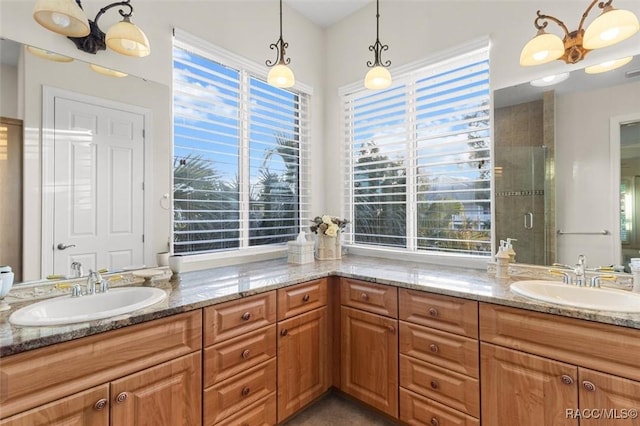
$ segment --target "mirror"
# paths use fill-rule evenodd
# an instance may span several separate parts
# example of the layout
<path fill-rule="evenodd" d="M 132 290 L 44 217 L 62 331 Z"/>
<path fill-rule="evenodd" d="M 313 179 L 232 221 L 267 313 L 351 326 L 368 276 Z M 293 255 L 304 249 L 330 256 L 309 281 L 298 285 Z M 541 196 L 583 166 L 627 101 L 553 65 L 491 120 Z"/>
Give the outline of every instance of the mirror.
<path fill-rule="evenodd" d="M 11 198 L 3 199 L 0 215 L 3 237 L 12 231 L 11 244 L 0 247 L 0 264 L 10 264 L 23 281 L 40 280 L 50 276 L 72 276 L 71 260 L 82 262 L 84 275 L 91 269 L 107 268 L 112 272 L 128 265 L 156 266 L 156 253 L 167 251 L 170 234 L 171 154 L 171 92 L 169 87 L 132 76 L 117 78 L 94 72 L 84 61 L 54 62 L 27 52 L 25 46 L 10 40 L 1 40 L 2 71 L 0 75 L 2 92 L 2 116 L 22 125 L 21 153 L 9 146 L 5 137 L 0 145 L 0 160 L 23 170 L 11 169 L 12 182 L 20 182 Z M 96 245 L 108 254 L 101 258 L 85 248 L 74 252 L 74 246 L 84 245 L 95 239 L 88 228 L 96 229 L 101 222 L 110 223 L 109 235 L 135 233 L 140 242 L 141 253 L 133 255 L 123 250 L 112 249 L 113 241 L 102 240 Z M 61 216 L 59 202 L 61 190 L 58 172 L 69 169 L 80 186 L 72 187 L 70 177 L 64 186 L 77 202 L 68 204 L 73 206 L 75 241 L 59 238 L 62 232 L 56 221 Z M 105 143 L 97 135 L 109 133 L 114 139 L 137 133 L 138 127 L 125 121 L 120 114 L 126 112 L 141 119 L 138 154 L 128 154 L 127 149 L 117 145 L 104 152 Z M 81 197 L 104 166 L 111 164 L 110 184 L 103 196 Z M 89 110 L 83 102 L 96 108 L 106 107 L 114 114 L 104 129 L 94 131 Z M 69 115 L 69 124 L 59 122 L 61 107 L 57 100 L 68 96 L 77 101 L 75 113 Z M 134 179 L 128 175 L 139 176 L 140 195 L 133 195 L 123 190 L 122 181 Z M 67 135 L 71 143 L 71 151 L 59 153 L 59 134 Z M 129 212 L 140 216 L 139 223 L 129 229 Z M 124 192 L 123 202 L 113 203 L 109 201 Z M 61 263 L 55 265 L 56 253 L 66 254 Z M 92 155 L 96 162 L 88 166 L 83 162 Z M 65 132 L 60 131 L 62 125 L 69 125 Z M 70 246 L 65 253 L 58 247 Z M 82 148 L 90 154 L 81 154 Z M 13 178 L 22 175 L 22 181 Z M 79 159 L 74 167 L 73 159 Z"/>
<path fill-rule="evenodd" d="M 622 263 L 625 267 L 625 272 L 631 272 L 629 267 L 630 259 L 640 257 L 640 215 L 639 211 L 640 205 L 640 111 L 634 115 L 615 125 L 619 131 L 620 165 L 620 184 L 619 188 L 620 198 L 620 242 L 622 249 Z"/>
<path fill-rule="evenodd" d="M 640 93 L 640 74 L 632 71 L 640 69 L 640 59 L 637 55 L 630 63 L 621 68 L 600 74 L 588 74 L 581 70 L 573 70 L 566 81 L 547 87 L 534 87 L 527 83 L 494 91 L 494 128 L 496 180 L 495 194 L 496 216 L 496 239 L 519 238 L 514 245 L 518 262 L 543 265 L 555 263 L 575 264 L 578 254 L 585 254 L 590 267 L 619 264 L 623 262 L 618 238 L 620 201 L 617 191 L 611 191 L 614 172 L 611 131 L 618 131 L 610 123 L 614 117 L 640 113 L 640 104 L 637 100 Z"/>

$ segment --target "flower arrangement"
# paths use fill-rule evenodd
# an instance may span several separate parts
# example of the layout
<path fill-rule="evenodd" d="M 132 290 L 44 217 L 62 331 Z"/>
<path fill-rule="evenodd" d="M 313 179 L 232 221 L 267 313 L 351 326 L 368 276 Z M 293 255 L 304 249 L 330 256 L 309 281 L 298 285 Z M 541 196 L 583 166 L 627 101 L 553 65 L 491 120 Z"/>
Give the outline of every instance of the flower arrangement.
<path fill-rule="evenodd" d="M 326 235 L 332 237 L 336 236 L 338 232 L 344 229 L 349 222 L 347 219 L 340 219 L 340 218 L 328 215 L 322 215 L 314 218 L 311 222 L 314 223 L 310 226 L 310 230 L 314 233 L 322 235 Z"/>

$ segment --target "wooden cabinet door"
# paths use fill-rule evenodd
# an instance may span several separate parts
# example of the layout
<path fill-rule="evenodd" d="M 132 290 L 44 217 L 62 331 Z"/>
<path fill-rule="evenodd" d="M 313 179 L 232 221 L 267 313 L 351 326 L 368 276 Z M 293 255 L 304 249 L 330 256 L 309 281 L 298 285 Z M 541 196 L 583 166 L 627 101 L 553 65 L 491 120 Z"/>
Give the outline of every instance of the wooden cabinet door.
<path fill-rule="evenodd" d="M 397 320 L 342 306 L 341 311 L 341 390 L 370 405 L 394 417 L 398 417 L 398 343 Z"/>
<path fill-rule="evenodd" d="M 328 351 L 327 307 L 323 307 L 279 323 L 278 328 L 278 421 L 281 422 L 324 393 L 329 388 Z"/>
<path fill-rule="evenodd" d="M 52 402 L 13 416 L 0 421 L 0 426 L 83 426 L 87 425 L 96 426 L 109 426 L 109 407 L 108 403 L 109 393 L 109 386 L 105 384 Z"/>
<path fill-rule="evenodd" d="M 640 382 L 582 368 L 579 369 L 580 425 L 585 426 L 640 426 L 640 420 L 637 415 L 640 409 Z"/>
<path fill-rule="evenodd" d="M 202 409 L 201 386 L 201 351 L 193 353 L 125 377 L 111 383 L 111 417 L 113 426 L 138 426 L 149 425 L 196 426 L 201 424 Z"/>
<path fill-rule="evenodd" d="M 577 367 L 563 363 L 509 349 L 499 347 L 481 342 L 481 376 L 482 426 L 531 426 L 550 425 L 559 426 L 578 425 L 578 419 L 567 416 L 567 410 L 578 408 Z"/>

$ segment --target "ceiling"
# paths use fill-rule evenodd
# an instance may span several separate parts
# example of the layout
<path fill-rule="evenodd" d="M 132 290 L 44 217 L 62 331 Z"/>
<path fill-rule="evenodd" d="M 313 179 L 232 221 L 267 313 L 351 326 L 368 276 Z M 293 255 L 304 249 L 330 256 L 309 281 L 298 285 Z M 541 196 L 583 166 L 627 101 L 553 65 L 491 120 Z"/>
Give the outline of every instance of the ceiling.
<path fill-rule="evenodd" d="M 345 18 L 369 3 L 373 2 L 373 0 L 284 0 L 285 4 L 294 9 L 321 27 L 326 28 L 336 23 Z"/>

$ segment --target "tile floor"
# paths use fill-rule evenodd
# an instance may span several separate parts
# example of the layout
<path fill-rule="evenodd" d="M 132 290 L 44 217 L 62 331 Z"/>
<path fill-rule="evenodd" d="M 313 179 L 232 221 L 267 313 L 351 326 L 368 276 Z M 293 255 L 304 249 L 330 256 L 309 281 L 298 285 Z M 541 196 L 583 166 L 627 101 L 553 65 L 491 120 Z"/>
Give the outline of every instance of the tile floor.
<path fill-rule="evenodd" d="M 307 409 L 283 425 L 284 426 L 393 426 L 396 425 L 378 414 L 368 410 L 367 409 L 336 394 L 330 394 Z"/>

